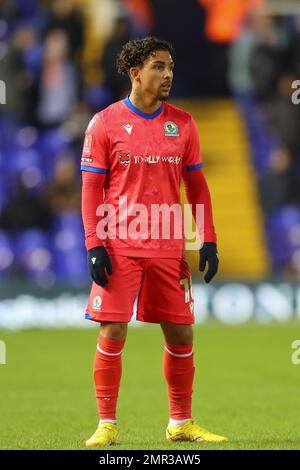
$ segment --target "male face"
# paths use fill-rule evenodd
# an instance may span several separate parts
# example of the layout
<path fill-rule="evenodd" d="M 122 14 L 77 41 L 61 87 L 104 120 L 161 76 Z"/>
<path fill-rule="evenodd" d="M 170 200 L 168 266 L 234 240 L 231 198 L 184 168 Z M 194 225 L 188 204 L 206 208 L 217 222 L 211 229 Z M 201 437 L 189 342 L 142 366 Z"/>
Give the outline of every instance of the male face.
<path fill-rule="evenodd" d="M 170 54 L 168 51 L 156 51 L 147 58 L 142 66 L 130 69 L 133 71 L 132 76 L 133 80 L 138 86 L 142 94 L 146 94 L 158 100 L 167 100 L 169 96 L 170 90 L 172 84 L 174 63 Z"/>

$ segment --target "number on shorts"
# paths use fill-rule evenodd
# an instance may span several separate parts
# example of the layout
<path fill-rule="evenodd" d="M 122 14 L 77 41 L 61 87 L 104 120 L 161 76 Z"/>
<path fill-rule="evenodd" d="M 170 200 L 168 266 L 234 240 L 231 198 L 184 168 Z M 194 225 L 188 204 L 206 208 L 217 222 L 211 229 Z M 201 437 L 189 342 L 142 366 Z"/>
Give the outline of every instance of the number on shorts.
<path fill-rule="evenodd" d="M 193 298 L 192 283 L 191 276 L 188 280 L 188 278 L 185 278 L 180 280 L 180 284 L 184 286 L 185 294 L 185 302 L 187 303 L 191 301 L 189 300 Z"/>

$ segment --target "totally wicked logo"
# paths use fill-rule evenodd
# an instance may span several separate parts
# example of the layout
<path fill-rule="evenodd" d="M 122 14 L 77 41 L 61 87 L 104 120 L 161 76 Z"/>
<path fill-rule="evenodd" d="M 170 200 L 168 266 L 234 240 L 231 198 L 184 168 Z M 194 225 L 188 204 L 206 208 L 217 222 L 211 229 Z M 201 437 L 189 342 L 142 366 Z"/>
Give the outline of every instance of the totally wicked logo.
<path fill-rule="evenodd" d="M 177 124 L 172 121 L 166 121 L 164 125 L 165 136 L 179 136 L 179 130 Z"/>
<path fill-rule="evenodd" d="M 138 164 L 144 163 L 151 164 L 158 163 L 160 162 L 164 164 L 166 163 L 178 165 L 182 162 L 182 156 L 178 155 L 136 155 L 130 156 L 130 152 L 123 152 L 118 154 L 119 161 L 124 168 L 127 168 L 131 163 Z"/>
<path fill-rule="evenodd" d="M 135 155 L 131 157 L 130 152 L 119 152 L 118 157 L 119 161 L 124 168 L 127 168 L 131 163 L 138 164 L 156 164 L 160 162 L 164 164 L 175 164 L 177 165 L 182 163 L 182 156 L 176 155 L 177 156 L 170 155 L 166 155 L 162 156 L 158 155 Z"/>
<path fill-rule="evenodd" d="M 143 163 L 154 164 L 161 162 L 162 163 L 174 164 L 178 165 L 182 162 L 182 158 L 181 156 L 177 156 L 165 155 L 167 156 L 153 155 L 144 156 L 138 155 L 133 156 L 133 158 L 134 164 L 139 164 Z"/>

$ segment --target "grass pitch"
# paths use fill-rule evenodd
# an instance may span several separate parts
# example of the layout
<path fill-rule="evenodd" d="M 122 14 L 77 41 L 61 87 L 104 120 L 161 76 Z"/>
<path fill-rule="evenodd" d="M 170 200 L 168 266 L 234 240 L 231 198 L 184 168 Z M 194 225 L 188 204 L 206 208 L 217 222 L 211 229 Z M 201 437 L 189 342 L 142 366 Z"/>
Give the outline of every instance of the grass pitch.
<path fill-rule="evenodd" d="M 166 387 L 162 371 L 163 343 L 159 325 L 130 329 L 123 355 L 123 371 L 118 408 L 119 444 L 109 447 L 109 451 L 130 449 L 300 449 L 300 365 L 291 365 L 291 343 L 296 339 L 300 339 L 300 325 L 295 323 L 286 325 L 250 325 L 230 327 L 213 324 L 194 327 L 194 346 L 196 370 L 194 386 L 193 415 L 200 425 L 228 437 L 230 442 L 224 444 L 170 443 L 165 440 L 165 430 L 168 419 L 168 411 Z M 0 339 L 5 341 L 7 350 L 7 365 L 0 365 L 0 449 L 84 449 L 84 442 L 94 431 L 97 425 L 97 417 L 92 378 L 92 365 L 98 329 L 83 330 L 36 330 L 17 332 L 0 332 Z"/>

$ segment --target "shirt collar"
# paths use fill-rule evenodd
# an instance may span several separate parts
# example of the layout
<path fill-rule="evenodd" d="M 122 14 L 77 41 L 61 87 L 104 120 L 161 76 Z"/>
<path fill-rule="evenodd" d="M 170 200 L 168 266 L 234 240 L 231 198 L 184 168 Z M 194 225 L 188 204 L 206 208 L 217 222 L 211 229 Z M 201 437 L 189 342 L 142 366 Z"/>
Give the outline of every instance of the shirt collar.
<path fill-rule="evenodd" d="M 158 116 L 162 112 L 163 108 L 163 104 L 161 104 L 159 108 L 154 112 L 150 114 L 142 111 L 133 105 L 129 98 L 129 96 L 127 96 L 124 101 L 125 105 L 135 113 L 142 117 L 146 119 L 152 119 Z"/>

